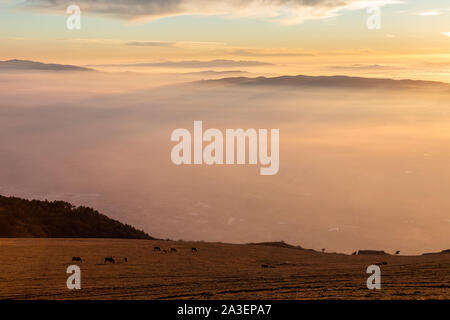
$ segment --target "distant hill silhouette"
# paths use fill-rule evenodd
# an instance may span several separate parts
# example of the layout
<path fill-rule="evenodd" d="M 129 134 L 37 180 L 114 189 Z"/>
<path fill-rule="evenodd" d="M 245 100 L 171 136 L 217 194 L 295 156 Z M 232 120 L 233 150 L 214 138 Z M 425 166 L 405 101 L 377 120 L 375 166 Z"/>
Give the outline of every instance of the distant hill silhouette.
<path fill-rule="evenodd" d="M 300 247 L 302 246 L 297 246 L 291 245 L 283 241 L 279 241 L 277 242 L 268 242 L 252 243 L 248 243 L 248 245 L 268 246 L 273 247 L 283 248 L 292 249 L 297 249 L 309 251 L 316 251 L 312 249 L 307 249 Z"/>
<path fill-rule="evenodd" d="M 5 197 L 0 195 L 0 238 L 42 237 L 53 238 L 118 238 L 141 239 L 154 239 L 144 232 L 136 229 L 131 226 L 109 218 L 102 214 L 91 208 L 81 206 L 77 207 L 63 201 L 50 201 L 29 200 L 13 197 Z"/>
<path fill-rule="evenodd" d="M 26 60 L 21 60 L 13 59 L 15 60 L 0 61 L 0 70 L 13 71 L 73 71 L 96 71 L 93 69 L 87 68 L 71 65 L 53 64 L 49 64 L 38 62 Z"/>
<path fill-rule="evenodd" d="M 209 76 L 224 76 L 228 75 L 229 76 L 241 74 L 245 74 L 249 73 L 248 71 L 234 70 L 221 71 L 209 70 L 205 70 L 203 71 L 197 71 L 191 72 L 181 73 L 181 75 L 190 75 Z"/>
<path fill-rule="evenodd" d="M 424 253 L 422 254 L 424 255 L 428 255 L 443 254 L 450 254 L 450 249 L 445 249 L 447 250 L 443 250 L 440 252 Z"/>
<path fill-rule="evenodd" d="M 359 255 L 388 255 L 385 251 L 379 250 L 360 250 L 356 253 Z"/>
<path fill-rule="evenodd" d="M 275 86 L 298 87 L 310 87 L 333 88 L 378 89 L 405 89 L 409 88 L 442 89 L 450 90 L 450 84 L 432 81 L 412 80 L 396 80 L 384 78 L 370 78 L 343 76 L 310 76 L 298 75 L 296 76 L 264 77 L 248 78 L 250 77 L 235 77 L 212 80 L 205 80 L 199 81 L 196 83 L 211 84 L 246 85 L 247 86 Z"/>
<path fill-rule="evenodd" d="M 299 246 L 295 246 L 288 244 L 283 241 L 278 241 L 280 242 L 267 242 L 253 243 L 249 243 L 249 245 L 269 246 L 276 247 L 294 249 L 301 249 L 301 247 Z"/>

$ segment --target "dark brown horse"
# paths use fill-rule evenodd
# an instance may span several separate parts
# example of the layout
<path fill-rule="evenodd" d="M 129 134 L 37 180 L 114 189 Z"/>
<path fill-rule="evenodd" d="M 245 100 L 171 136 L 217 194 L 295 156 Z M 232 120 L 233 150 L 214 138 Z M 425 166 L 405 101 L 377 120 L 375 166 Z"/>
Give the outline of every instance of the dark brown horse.
<path fill-rule="evenodd" d="M 114 264 L 115 264 L 115 261 L 113 257 L 105 257 L 104 261 L 105 265 L 108 261 L 111 265 L 111 263 Z"/>
<path fill-rule="evenodd" d="M 197 253 L 197 248 L 193 248 L 191 249 L 192 253 Z"/>
<path fill-rule="evenodd" d="M 156 246 L 154 247 L 154 251 L 161 251 L 161 248 Z"/>
<path fill-rule="evenodd" d="M 72 262 L 78 262 L 83 263 L 83 261 L 82 257 L 72 257 Z"/>
<path fill-rule="evenodd" d="M 177 252 L 177 249 L 175 248 L 170 248 L 170 252 Z"/>

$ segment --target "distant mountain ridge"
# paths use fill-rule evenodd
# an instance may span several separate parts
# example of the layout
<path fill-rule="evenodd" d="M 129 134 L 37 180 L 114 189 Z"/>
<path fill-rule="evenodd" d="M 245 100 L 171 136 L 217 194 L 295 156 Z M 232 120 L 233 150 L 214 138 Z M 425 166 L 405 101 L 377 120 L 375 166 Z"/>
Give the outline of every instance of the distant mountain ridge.
<path fill-rule="evenodd" d="M 346 76 L 336 75 L 338 76 L 312 76 L 299 75 L 295 76 L 261 77 L 252 78 L 248 77 L 232 77 L 213 80 L 202 80 L 195 83 L 204 84 L 215 84 L 255 86 L 275 86 L 298 87 L 311 87 L 334 88 L 359 88 L 363 89 L 378 88 L 390 89 L 425 88 L 438 88 L 450 90 L 450 84 L 442 82 L 418 80 L 397 80 L 386 78 L 369 78 Z"/>
<path fill-rule="evenodd" d="M 428 255 L 443 254 L 450 254 L 450 249 L 445 249 L 447 250 L 443 250 L 439 252 L 424 253 L 423 255 Z"/>
<path fill-rule="evenodd" d="M 39 62 L 32 61 L 28 60 L 22 60 L 12 59 L 14 60 L 0 61 L 0 70 L 12 70 L 10 71 L 18 70 L 27 71 L 25 70 L 33 71 L 31 70 L 50 71 L 96 71 L 93 69 L 71 65 L 55 64 L 50 64 Z"/>
<path fill-rule="evenodd" d="M 296 246 L 288 244 L 283 241 L 276 241 L 274 242 L 266 242 L 252 243 L 248 243 L 248 245 L 249 245 L 268 246 L 281 248 L 294 249 L 304 249 L 300 246 Z"/>
<path fill-rule="evenodd" d="M 0 238 L 101 238 L 153 239 L 154 239 L 144 232 L 131 226 L 109 218 L 95 210 L 91 208 L 81 206 L 76 207 L 69 203 L 62 201 L 50 201 L 29 200 L 13 197 L 0 196 Z"/>

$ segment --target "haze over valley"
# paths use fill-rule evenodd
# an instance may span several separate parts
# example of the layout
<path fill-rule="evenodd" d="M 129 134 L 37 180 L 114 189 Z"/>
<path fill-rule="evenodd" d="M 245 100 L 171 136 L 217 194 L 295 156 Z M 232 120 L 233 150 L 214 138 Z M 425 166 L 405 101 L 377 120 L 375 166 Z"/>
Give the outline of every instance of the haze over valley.
<path fill-rule="evenodd" d="M 0 76 L 0 155 L 0 194 L 39 199 L 66 200 L 78 205 L 92 206 L 111 217 L 130 224 L 158 238 L 244 243 L 281 240 L 307 248 L 350 253 L 357 249 L 365 248 L 416 254 L 446 249 L 450 240 L 450 169 L 450 140 L 449 84 L 435 82 L 416 82 L 334 77 L 313 78 L 309 77 L 260 78 L 248 68 L 242 68 L 242 74 L 224 80 L 206 81 L 230 76 L 209 68 L 179 69 L 156 73 L 91 72 L 68 70 L 3 70 Z M 175 143 L 170 141 L 171 132 L 179 127 L 193 131 L 193 120 L 202 120 L 205 128 L 280 129 L 280 170 L 276 176 L 261 176 L 256 165 L 235 166 L 176 166 L 170 160 L 170 152 Z"/>

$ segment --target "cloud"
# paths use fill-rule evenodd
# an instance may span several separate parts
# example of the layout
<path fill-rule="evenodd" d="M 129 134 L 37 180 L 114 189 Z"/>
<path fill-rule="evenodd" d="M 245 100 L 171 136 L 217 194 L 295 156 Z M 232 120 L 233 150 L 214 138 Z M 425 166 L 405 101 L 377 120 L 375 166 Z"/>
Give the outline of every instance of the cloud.
<path fill-rule="evenodd" d="M 97 65 L 95 66 L 109 67 L 113 66 L 120 67 L 152 67 L 175 68 L 206 68 L 239 67 L 264 66 L 273 65 L 269 63 L 257 61 L 242 61 L 219 59 L 214 60 L 202 61 L 199 60 L 179 61 L 172 61 L 152 62 L 146 63 L 124 64 L 119 64 Z"/>
<path fill-rule="evenodd" d="M 258 57 L 307 57 L 314 56 L 315 54 L 301 50 L 283 49 L 275 49 L 277 48 L 269 49 L 261 48 L 253 49 L 249 49 L 240 48 L 229 51 L 229 53 L 235 55 L 241 56 Z"/>
<path fill-rule="evenodd" d="M 289 24 L 301 23 L 306 20 L 326 18 L 336 16 L 343 10 L 355 10 L 374 5 L 381 6 L 396 3 L 403 3 L 402 1 L 392 0 L 374 0 L 370 1 L 354 0 L 240 0 L 230 0 L 226 1 L 218 0 L 99 0 L 95 1 L 85 0 L 78 0 L 77 3 L 83 12 L 127 20 L 146 19 L 152 19 L 170 16 L 191 14 L 212 15 L 251 16 Z M 56 12 L 63 12 L 73 2 L 68 0 L 26 0 L 21 6 L 27 8 Z"/>
<path fill-rule="evenodd" d="M 424 16 L 436 16 L 441 14 L 440 12 L 436 11 L 429 11 L 425 12 L 421 12 L 417 15 Z"/>
<path fill-rule="evenodd" d="M 329 69 L 338 70 L 368 70 L 366 71 L 375 70 L 396 70 L 400 68 L 396 66 L 390 66 L 375 64 L 368 64 L 370 65 L 362 64 L 353 64 L 351 65 L 340 65 L 330 66 Z"/>
<path fill-rule="evenodd" d="M 171 42 L 164 42 L 146 41 L 130 41 L 132 42 L 127 42 L 126 45 L 131 46 L 139 46 L 158 47 L 171 47 L 175 45 L 175 43 Z"/>
<path fill-rule="evenodd" d="M 128 41 L 123 44 L 130 46 L 151 47 L 170 47 L 187 48 L 185 47 L 194 48 L 198 47 L 208 48 L 212 48 L 221 47 L 225 44 L 218 42 L 212 42 L 190 41 L 173 42 L 163 41 Z"/>
<path fill-rule="evenodd" d="M 450 32 L 442 32 L 442 34 L 448 37 L 450 37 Z"/>

